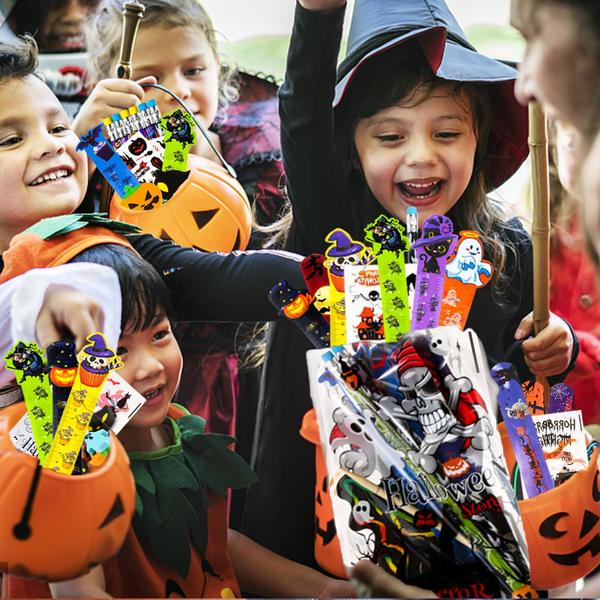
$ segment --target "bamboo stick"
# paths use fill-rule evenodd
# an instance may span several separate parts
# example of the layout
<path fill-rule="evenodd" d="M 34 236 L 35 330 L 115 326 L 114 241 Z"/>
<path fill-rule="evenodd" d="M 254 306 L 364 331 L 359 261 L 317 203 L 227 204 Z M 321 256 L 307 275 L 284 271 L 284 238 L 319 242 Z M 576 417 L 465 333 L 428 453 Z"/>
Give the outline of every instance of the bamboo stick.
<path fill-rule="evenodd" d="M 550 271 L 550 228 L 549 205 L 548 154 L 546 119 L 543 110 L 537 101 L 530 101 L 529 106 L 529 131 L 528 142 L 531 154 L 532 170 L 532 189 L 533 207 L 532 230 L 533 260 L 533 319 L 534 331 L 536 335 L 549 324 Z M 547 410 L 549 398 L 549 385 L 547 379 L 539 379 L 544 389 L 544 406 Z"/>

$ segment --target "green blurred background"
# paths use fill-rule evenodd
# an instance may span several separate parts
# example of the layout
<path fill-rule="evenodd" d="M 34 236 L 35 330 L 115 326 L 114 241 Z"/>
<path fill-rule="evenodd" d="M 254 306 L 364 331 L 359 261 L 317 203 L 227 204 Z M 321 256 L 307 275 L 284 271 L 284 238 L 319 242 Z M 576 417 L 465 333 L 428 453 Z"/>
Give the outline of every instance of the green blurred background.
<path fill-rule="evenodd" d="M 278 81 L 283 78 L 289 35 L 264 35 L 227 43 L 222 43 L 222 47 L 224 54 L 241 68 L 254 73 L 262 73 L 274 76 Z M 480 52 L 496 58 L 516 61 L 521 57 L 524 45 L 521 37 L 516 31 L 507 25 L 474 25 L 464 30 L 469 40 Z M 343 57 L 345 50 L 345 39 L 340 53 Z"/>

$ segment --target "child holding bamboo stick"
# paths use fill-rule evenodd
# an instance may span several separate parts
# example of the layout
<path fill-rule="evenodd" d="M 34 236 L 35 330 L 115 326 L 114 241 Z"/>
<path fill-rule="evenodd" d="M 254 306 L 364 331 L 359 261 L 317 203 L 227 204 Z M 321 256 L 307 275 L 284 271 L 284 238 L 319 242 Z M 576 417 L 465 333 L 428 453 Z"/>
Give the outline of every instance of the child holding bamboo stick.
<path fill-rule="evenodd" d="M 363 228 L 383 212 L 404 222 L 408 208 L 417 207 L 420 222 L 435 213 L 450 216 L 456 231 L 475 230 L 482 236 L 485 257 L 493 263 L 495 272 L 490 284 L 478 290 L 466 325 L 479 334 L 491 362 L 498 362 L 515 340 L 522 341 L 524 359 L 511 355 L 522 375 L 555 376 L 564 374 L 573 363 L 575 339 L 567 323 L 551 315 L 549 326 L 533 339 L 526 339 L 532 332 L 533 284 L 531 239 L 517 221 L 505 222 L 497 206 L 485 195 L 513 174 L 527 154 L 527 115 L 513 97 L 515 70 L 475 52 L 443 0 L 412 0 L 407 2 L 356 0 L 347 53 L 336 73 L 335 65 L 341 39 L 345 0 L 298 0 L 288 56 L 286 78 L 280 92 L 283 154 L 294 219 L 287 247 L 304 254 L 323 251 L 326 234 L 337 226 L 346 230 L 354 240 L 363 238 Z M 300 560 L 310 555 L 307 547 L 302 558 L 296 542 L 302 533 L 287 526 L 284 511 L 261 518 L 260 508 L 268 497 L 290 498 L 280 506 L 305 504 L 311 481 L 285 478 L 286 473 L 306 472 L 310 451 L 300 439 L 290 449 L 290 442 L 310 404 L 305 370 L 277 379 L 274 359 L 267 358 L 266 387 L 262 400 L 254 466 L 261 480 L 247 498 L 247 531 L 252 537 Z M 289 361 L 300 366 L 306 346 L 288 323 L 277 323 L 270 342 L 274 358 L 279 352 Z M 294 525 L 307 530 L 314 515 L 295 512 Z M 329 540 L 327 523 L 319 523 L 317 535 Z"/>

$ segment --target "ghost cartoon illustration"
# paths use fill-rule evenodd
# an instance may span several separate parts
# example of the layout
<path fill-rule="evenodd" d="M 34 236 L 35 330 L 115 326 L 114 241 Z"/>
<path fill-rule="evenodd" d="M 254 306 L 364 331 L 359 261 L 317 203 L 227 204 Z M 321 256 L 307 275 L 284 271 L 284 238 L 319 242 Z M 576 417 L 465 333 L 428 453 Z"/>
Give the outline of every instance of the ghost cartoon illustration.
<path fill-rule="evenodd" d="M 446 273 L 448 277 L 457 279 L 466 284 L 472 284 L 478 287 L 485 285 L 479 277 L 482 273 L 488 276 L 492 274 L 492 267 L 490 263 L 482 260 L 483 252 L 483 247 L 478 234 L 474 232 L 461 232 L 462 238 L 457 247 L 454 258 L 446 265 Z"/>

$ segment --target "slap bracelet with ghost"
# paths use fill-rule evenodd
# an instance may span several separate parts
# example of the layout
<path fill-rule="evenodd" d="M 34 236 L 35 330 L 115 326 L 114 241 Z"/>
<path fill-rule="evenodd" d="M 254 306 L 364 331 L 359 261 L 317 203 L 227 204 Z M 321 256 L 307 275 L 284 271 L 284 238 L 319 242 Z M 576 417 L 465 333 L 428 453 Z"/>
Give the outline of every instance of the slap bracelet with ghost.
<path fill-rule="evenodd" d="M 444 283 L 439 320 L 439 325 L 453 325 L 462 330 L 465 326 L 474 298 L 476 291 L 490 281 L 493 270 L 492 264 L 488 261 L 483 259 L 484 252 L 480 234 L 473 231 L 461 231 L 454 255 L 446 266 L 446 277 Z"/>

